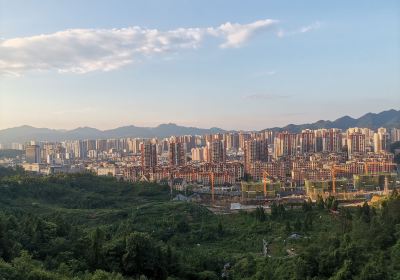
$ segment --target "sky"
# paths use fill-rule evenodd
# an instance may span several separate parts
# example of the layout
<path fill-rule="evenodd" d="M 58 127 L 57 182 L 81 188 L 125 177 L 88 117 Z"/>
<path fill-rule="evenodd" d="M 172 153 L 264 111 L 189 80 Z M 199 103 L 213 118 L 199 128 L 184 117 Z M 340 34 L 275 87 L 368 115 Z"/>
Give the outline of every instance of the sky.
<path fill-rule="evenodd" d="M 366 113 L 400 108 L 400 1 L 354 1 L 285 1 L 242 1 L 236 0 L 182 1 L 60 0 L 0 0 L 0 129 L 23 125 L 64 129 L 86 126 L 108 129 L 126 125 L 153 126 L 163 123 L 174 123 L 187 126 L 250 130 L 333 119 L 346 115 L 358 117 Z"/>

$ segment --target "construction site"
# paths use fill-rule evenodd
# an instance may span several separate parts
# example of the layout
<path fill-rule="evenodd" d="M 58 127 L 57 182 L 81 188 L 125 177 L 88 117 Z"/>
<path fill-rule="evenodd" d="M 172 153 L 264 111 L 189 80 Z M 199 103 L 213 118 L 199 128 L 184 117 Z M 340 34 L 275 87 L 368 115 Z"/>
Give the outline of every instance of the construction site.
<path fill-rule="evenodd" d="M 250 210 L 263 205 L 267 210 L 272 203 L 280 203 L 290 205 L 294 207 L 301 205 L 304 201 L 310 199 L 315 202 L 319 196 L 325 199 L 330 196 L 334 196 L 342 205 L 352 205 L 369 201 L 374 197 L 383 197 L 388 195 L 395 189 L 400 188 L 400 184 L 398 170 L 396 164 L 384 162 L 367 162 L 362 173 L 354 174 L 347 169 L 339 165 L 334 165 L 330 167 L 331 178 L 324 180 L 305 180 L 302 186 L 295 185 L 289 180 L 279 180 L 269 175 L 267 171 L 263 171 L 262 179 L 258 181 L 241 181 L 237 184 L 228 186 L 223 186 L 215 184 L 215 174 L 212 172 L 208 173 L 209 180 L 209 184 L 188 186 L 195 195 L 196 201 L 217 210 Z"/>

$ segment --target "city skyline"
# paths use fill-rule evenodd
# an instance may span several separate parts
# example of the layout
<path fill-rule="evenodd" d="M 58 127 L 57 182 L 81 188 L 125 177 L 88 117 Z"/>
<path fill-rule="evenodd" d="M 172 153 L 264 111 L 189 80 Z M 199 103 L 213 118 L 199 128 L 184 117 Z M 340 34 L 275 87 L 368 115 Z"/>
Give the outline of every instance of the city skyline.
<path fill-rule="evenodd" d="M 52 279 L 56 280 L 209 279 L 400 279 L 400 0 L 358 0 L 354 1 L 230 0 L 83 0 L 0 0 L 0 279 Z"/>
<path fill-rule="evenodd" d="M 42 2 L 3 1 L 0 6 L 2 13 L 0 24 L 0 129 L 23 125 L 67 129 L 85 126 L 108 129 L 130 124 L 149 127 L 167 123 L 198 127 L 219 127 L 224 129 L 255 130 L 295 123 L 306 123 L 321 119 L 333 120 L 344 115 L 358 117 L 367 112 L 375 112 L 400 107 L 400 70 L 397 1 L 389 1 L 382 5 L 373 1 L 351 2 L 340 1 L 322 5 L 315 0 L 303 5 L 278 1 L 245 3 L 228 1 L 193 3 L 152 1 L 144 3 L 116 1 L 112 4 L 102 1 L 80 3 L 76 1 Z"/>

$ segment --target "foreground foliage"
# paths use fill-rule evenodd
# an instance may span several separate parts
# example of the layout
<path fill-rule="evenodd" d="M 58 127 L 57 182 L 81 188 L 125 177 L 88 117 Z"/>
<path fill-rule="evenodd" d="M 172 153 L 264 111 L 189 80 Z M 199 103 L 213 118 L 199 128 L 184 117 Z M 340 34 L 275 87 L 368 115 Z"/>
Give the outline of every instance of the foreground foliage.
<path fill-rule="evenodd" d="M 318 199 L 317 203 L 305 202 L 302 206 L 292 208 L 273 204 L 269 213 L 260 208 L 251 213 L 244 212 L 228 215 L 215 215 L 205 207 L 191 203 L 170 201 L 169 188 L 153 184 L 129 184 L 107 177 L 99 177 L 89 174 L 36 177 L 17 171 L 0 169 L 0 279 L 197 279 L 400 279 L 400 197 L 395 193 L 376 210 L 365 204 L 361 207 L 352 209 L 339 208 L 333 197 L 325 201 Z M 266 256 L 263 255 L 263 240 L 268 243 Z"/>

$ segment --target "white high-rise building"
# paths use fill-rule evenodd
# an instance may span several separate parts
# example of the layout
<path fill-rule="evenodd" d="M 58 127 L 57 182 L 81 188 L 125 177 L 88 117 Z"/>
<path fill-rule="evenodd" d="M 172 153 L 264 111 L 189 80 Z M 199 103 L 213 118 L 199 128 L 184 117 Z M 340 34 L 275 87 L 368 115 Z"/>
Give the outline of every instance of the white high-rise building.
<path fill-rule="evenodd" d="M 399 141 L 400 141 L 400 128 L 392 128 L 390 131 L 390 137 L 391 143 L 393 143 Z"/>

